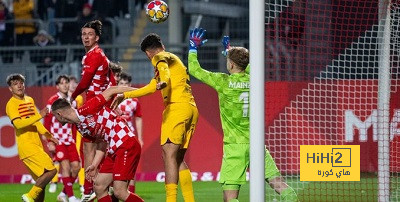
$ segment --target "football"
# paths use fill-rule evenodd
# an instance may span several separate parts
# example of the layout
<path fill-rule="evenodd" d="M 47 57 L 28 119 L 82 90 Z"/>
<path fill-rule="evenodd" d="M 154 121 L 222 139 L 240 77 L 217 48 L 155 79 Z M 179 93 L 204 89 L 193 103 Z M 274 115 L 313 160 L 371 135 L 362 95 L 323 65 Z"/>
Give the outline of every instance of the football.
<path fill-rule="evenodd" d="M 146 13 L 149 18 L 151 22 L 155 23 L 159 23 L 163 22 L 168 19 L 169 14 L 169 10 L 168 6 L 164 1 L 158 0 L 153 0 L 147 4 L 146 11 Z"/>

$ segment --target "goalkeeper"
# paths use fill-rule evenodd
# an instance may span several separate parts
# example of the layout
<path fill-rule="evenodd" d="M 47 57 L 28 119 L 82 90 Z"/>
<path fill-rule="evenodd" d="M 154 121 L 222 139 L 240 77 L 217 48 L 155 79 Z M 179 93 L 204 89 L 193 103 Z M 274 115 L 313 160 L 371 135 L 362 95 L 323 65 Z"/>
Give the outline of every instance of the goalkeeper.
<path fill-rule="evenodd" d="M 203 38 L 206 31 L 202 29 L 195 29 L 190 31 L 188 67 L 190 75 L 191 75 L 213 88 L 218 92 L 221 121 L 224 134 L 223 156 L 219 181 L 222 185 L 224 201 L 237 201 L 241 184 L 246 184 L 246 171 L 249 165 L 249 99 L 250 77 L 248 73 L 249 69 L 249 53 L 247 49 L 242 47 L 230 47 L 229 42 L 229 37 L 224 37 L 223 42 L 224 48 L 223 55 L 227 57 L 227 69 L 230 74 L 222 73 L 216 73 L 210 72 L 201 68 L 197 58 L 197 49 L 207 41 Z M 266 148 L 265 159 L 265 179 L 274 190 L 281 195 L 284 201 L 297 201 L 297 196 L 294 190 L 285 183 L 268 150 Z"/>

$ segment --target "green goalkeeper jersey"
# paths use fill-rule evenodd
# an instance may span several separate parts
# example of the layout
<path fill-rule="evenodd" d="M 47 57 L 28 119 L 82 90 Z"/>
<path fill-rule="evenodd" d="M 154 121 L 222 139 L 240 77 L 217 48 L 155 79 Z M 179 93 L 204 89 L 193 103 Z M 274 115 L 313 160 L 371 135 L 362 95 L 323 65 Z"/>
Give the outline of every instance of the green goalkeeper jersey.
<path fill-rule="evenodd" d="M 250 77 L 249 73 L 235 73 L 230 75 L 225 73 L 215 73 L 202 69 L 197 58 L 197 53 L 191 52 L 189 54 L 188 65 L 189 73 L 193 76 L 216 90 L 218 94 L 219 101 L 220 115 L 224 137 L 223 141 L 226 144 L 249 143 L 249 99 Z"/>

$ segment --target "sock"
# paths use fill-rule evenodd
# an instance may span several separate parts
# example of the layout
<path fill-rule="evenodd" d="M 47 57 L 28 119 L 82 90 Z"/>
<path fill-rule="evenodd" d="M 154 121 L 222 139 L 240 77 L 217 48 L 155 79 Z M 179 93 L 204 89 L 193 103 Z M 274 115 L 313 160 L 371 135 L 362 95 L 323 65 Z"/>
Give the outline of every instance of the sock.
<path fill-rule="evenodd" d="M 124 201 L 127 202 L 144 202 L 144 200 L 140 197 L 137 195 L 133 193 L 130 193 L 130 194 L 126 200 Z"/>
<path fill-rule="evenodd" d="M 135 193 L 135 185 L 129 185 L 128 187 L 128 191 L 133 192 L 131 193 Z"/>
<path fill-rule="evenodd" d="M 69 177 L 63 177 L 62 179 L 64 187 L 64 193 L 69 197 L 73 196 L 73 192 L 72 187 L 71 178 Z"/>
<path fill-rule="evenodd" d="M 37 186 L 35 184 L 27 194 L 28 196 L 34 199 L 36 199 L 42 191 L 42 188 L 41 188 Z"/>
<path fill-rule="evenodd" d="M 60 164 L 58 162 L 54 162 L 54 165 L 57 171 L 56 175 L 52 178 L 51 182 L 53 183 L 57 183 L 59 179 L 58 180 L 58 175 L 60 167 Z"/>
<path fill-rule="evenodd" d="M 88 181 L 88 180 L 85 179 L 84 184 L 84 194 L 86 194 L 86 195 L 91 193 L 93 189 L 93 183 Z"/>
<path fill-rule="evenodd" d="M 72 187 L 75 182 L 77 178 L 78 177 L 74 177 L 70 176 L 70 182 L 72 183 Z"/>
<path fill-rule="evenodd" d="M 85 175 L 84 168 L 81 168 L 78 174 L 78 177 L 79 185 L 82 186 L 84 185 L 85 177 Z"/>
<path fill-rule="evenodd" d="M 289 186 L 281 192 L 281 196 L 284 202 L 285 201 L 290 201 L 297 202 L 298 200 L 297 193 L 296 195 L 295 191 Z"/>
<path fill-rule="evenodd" d="M 98 198 L 98 202 L 112 202 L 111 196 L 107 194 L 107 195 L 99 199 Z"/>
<path fill-rule="evenodd" d="M 166 202 L 176 202 L 177 200 L 177 189 L 178 185 L 177 184 L 173 184 L 171 183 L 172 184 L 167 184 L 165 185 L 166 193 Z"/>
<path fill-rule="evenodd" d="M 179 173 L 179 180 L 182 192 L 183 197 L 185 202 L 194 202 L 194 196 L 192 184 L 192 177 L 189 169 L 184 169 L 186 170 L 181 170 Z"/>

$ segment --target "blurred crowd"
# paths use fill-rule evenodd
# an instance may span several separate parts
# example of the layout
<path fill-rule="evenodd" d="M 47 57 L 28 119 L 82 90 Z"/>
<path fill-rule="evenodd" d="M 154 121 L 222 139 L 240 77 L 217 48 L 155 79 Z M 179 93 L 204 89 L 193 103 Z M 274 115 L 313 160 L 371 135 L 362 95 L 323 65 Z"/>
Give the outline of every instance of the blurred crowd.
<path fill-rule="evenodd" d="M 37 40 L 33 40 L 38 38 L 40 33 L 50 39 L 52 44 L 80 44 L 80 29 L 83 24 L 94 19 L 100 19 L 103 23 L 104 34 L 102 43 L 111 43 L 111 33 L 110 35 L 111 23 L 105 18 L 130 18 L 128 0 L 0 0 L 0 46 L 23 46 L 38 45 Z M 133 4 L 143 6 L 146 0 L 135 0 Z M 40 19 L 46 26 L 39 24 Z"/>

